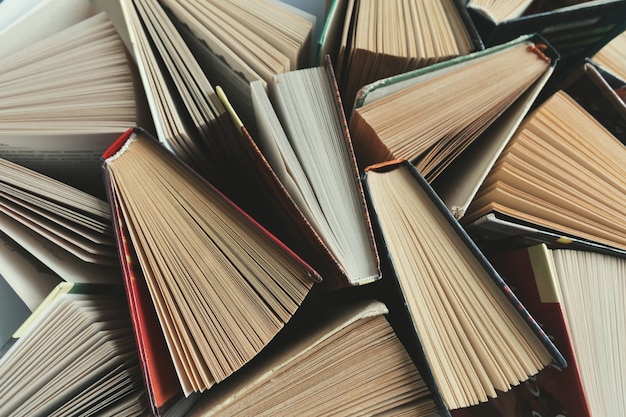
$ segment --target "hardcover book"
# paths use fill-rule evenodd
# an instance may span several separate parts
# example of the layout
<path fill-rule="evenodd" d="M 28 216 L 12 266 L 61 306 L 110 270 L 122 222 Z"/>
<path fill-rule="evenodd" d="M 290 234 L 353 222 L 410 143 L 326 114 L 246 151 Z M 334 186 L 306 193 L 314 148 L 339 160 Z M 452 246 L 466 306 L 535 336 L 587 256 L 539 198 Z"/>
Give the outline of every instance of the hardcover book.
<path fill-rule="evenodd" d="M 585 246 L 590 250 L 602 250 L 623 255 L 626 250 L 626 214 L 621 203 L 624 199 L 626 171 L 626 147 L 565 92 L 559 91 L 530 114 L 511 140 L 486 178 L 461 221 L 476 241 L 487 245 L 526 241 L 560 243 Z"/>
<path fill-rule="evenodd" d="M 620 319 L 623 315 L 623 304 L 620 299 L 622 294 L 624 259 L 610 255 L 571 249 L 560 249 L 540 244 L 519 249 L 489 253 L 488 258 L 551 338 L 567 360 L 568 368 L 551 367 L 542 371 L 529 381 L 485 405 L 453 413 L 454 417 L 471 416 L 526 416 L 531 415 L 581 417 L 609 415 L 622 415 L 625 405 L 622 393 L 624 374 L 620 351 L 623 351 L 624 337 Z"/>
<path fill-rule="evenodd" d="M 436 389 L 440 394 L 446 409 L 464 408 L 484 402 L 526 380 L 551 364 L 567 366 L 563 356 L 461 227 L 415 167 L 407 161 L 393 161 L 369 167 L 364 174 L 364 184 L 380 238 L 381 257 L 388 260 L 392 272 L 388 277 L 392 280 L 402 302 L 396 302 L 396 309 L 406 308 L 406 313 L 411 320 L 411 328 L 421 346 Z"/>
<path fill-rule="evenodd" d="M 157 349 L 163 339 L 145 339 L 143 319 L 150 320 L 149 301 L 132 299 L 140 295 L 144 284 L 135 285 L 133 281 L 145 282 L 182 391 L 186 395 L 203 391 L 226 378 L 250 360 L 273 338 L 299 307 L 313 285 L 322 278 L 280 241 L 144 131 L 131 128 L 115 142 L 103 156 L 103 166 L 112 209 L 120 256 L 132 306 L 142 310 L 134 313 L 136 338 L 144 350 Z M 150 377 L 146 382 L 150 384 L 171 383 Z M 144 363 L 147 372 L 155 372 L 154 363 Z"/>

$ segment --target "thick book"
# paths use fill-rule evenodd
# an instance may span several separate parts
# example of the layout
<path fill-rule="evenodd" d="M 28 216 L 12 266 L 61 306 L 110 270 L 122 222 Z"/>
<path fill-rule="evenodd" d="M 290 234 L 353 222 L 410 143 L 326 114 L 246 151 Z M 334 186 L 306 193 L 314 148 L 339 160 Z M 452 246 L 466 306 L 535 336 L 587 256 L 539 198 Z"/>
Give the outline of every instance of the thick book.
<path fill-rule="evenodd" d="M 549 79 L 558 60 L 558 54 L 539 36 L 526 35 L 507 43 L 427 67 L 377 81 L 362 88 L 358 94 L 349 123 L 358 164 L 361 169 L 369 165 L 399 158 L 410 160 L 431 183 L 457 217 L 461 217 L 494 162 L 533 104 L 536 98 Z"/>
<path fill-rule="evenodd" d="M 141 120 L 141 92 L 135 88 L 133 66 L 114 27 L 105 14 L 99 13 L 4 58 L 0 64 L 0 99 L 4 106 L 0 113 L 0 156 L 100 197 L 104 197 L 98 158 L 114 139 Z"/>
<path fill-rule="evenodd" d="M 337 77 L 341 93 L 347 110 L 351 108 L 358 90 L 363 86 L 377 80 L 426 66 L 470 53 L 483 47 L 474 34 L 474 27 L 468 24 L 471 20 L 465 18 L 466 12 L 462 3 L 454 0 L 447 0 L 435 2 L 390 0 L 383 3 L 369 0 L 348 0 L 334 6 L 345 9 L 343 23 L 336 61 Z"/>
<path fill-rule="evenodd" d="M 585 244 L 591 250 L 605 250 L 622 255 L 626 249 L 626 212 L 622 204 L 626 187 L 626 147 L 565 92 L 559 91 L 530 114 L 511 140 L 489 173 L 461 221 L 476 241 L 487 245 L 518 241 L 548 242 L 575 245 Z"/>
<path fill-rule="evenodd" d="M 624 259 L 610 255 L 571 249 L 561 249 L 540 244 L 524 248 L 507 251 L 498 251 L 488 254 L 488 258 L 519 297 L 567 359 L 569 365 L 566 369 L 549 368 L 541 372 L 528 383 L 502 395 L 500 399 L 484 406 L 468 409 L 453 417 L 490 415 L 499 416 L 556 415 L 583 417 L 623 414 L 626 406 L 623 395 L 624 373 L 621 355 L 624 348 L 624 333 L 615 318 L 623 317 L 624 309 L 621 301 L 623 281 Z"/>
<path fill-rule="evenodd" d="M 135 416 L 146 415 L 147 405 L 127 306 L 122 286 L 94 285 L 63 282 L 59 284 L 32 314 L 32 319 L 25 325 L 22 333 L 0 359 L 0 389 L 4 395 L 0 408 L 0 414 L 17 416 L 38 415 L 57 416 L 96 413 Z"/>
<path fill-rule="evenodd" d="M 436 390 L 440 395 L 447 410 L 468 407 L 488 400 L 528 379 L 551 364 L 566 366 L 564 358 L 545 333 L 459 224 L 415 167 L 406 160 L 398 160 L 368 167 L 364 175 L 364 185 L 378 234 L 383 259 L 387 260 L 390 272 L 387 276 L 402 302 L 397 302 L 394 308 L 405 309 L 414 336 L 419 342 Z"/>
<path fill-rule="evenodd" d="M 255 114 L 258 150 L 276 178 L 268 180 L 277 191 L 278 199 L 288 205 L 286 209 L 300 234 L 295 238 L 310 242 L 314 251 L 313 266 L 321 265 L 318 270 L 331 286 L 340 287 L 363 285 L 378 280 L 381 274 L 370 220 L 354 155 L 351 136 L 348 129 L 330 59 L 323 65 L 276 75 L 268 85 L 267 92 L 259 81 L 251 83 L 252 96 Z"/>
<path fill-rule="evenodd" d="M 538 33 L 545 37 L 558 51 L 561 57 L 554 76 L 541 100 L 559 88 L 559 83 L 570 73 L 580 66 L 586 58 L 593 55 L 617 35 L 626 29 L 626 0 L 562 1 L 510 1 L 502 2 L 504 7 L 509 7 L 514 3 L 525 3 L 527 7 L 520 13 L 499 17 L 489 10 L 493 6 L 481 5 L 481 1 L 469 0 L 467 4 L 468 11 L 486 47 L 497 45 L 527 33 Z"/>
<path fill-rule="evenodd" d="M 436 409 L 428 388 L 407 351 L 386 319 L 387 309 L 383 303 L 375 300 L 344 301 L 339 305 L 330 305 L 305 318 L 298 316 L 300 327 L 286 327 L 280 337 L 240 372 L 202 397 L 188 416 L 241 415 L 267 416 L 378 415 L 392 415 L 431 416 Z"/>
<path fill-rule="evenodd" d="M 321 280 L 320 275 L 273 235 L 143 130 L 130 128 L 103 155 L 103 168 L 112 208 L 120 258 L 128 287 L 133 287 L 132 281 L 144 281 L 151 300 L 141 300 L 137 307 L 145 310 L 134 313 L 136 337 L 156 350 L 161 340 L 145 340 L 143 333 L 142 314 L 149 320 L 152 315 L 148 310 L 151 302 L 175 369 L 179 385 L 185 395 L 203 391 L 226 378 L 254 357 L 280 330 L 302 303 L 314 283 Z M 150 373 L 156 363 L 144 363 Z M 142 295 L 129 291 L 129 298 Z"/>

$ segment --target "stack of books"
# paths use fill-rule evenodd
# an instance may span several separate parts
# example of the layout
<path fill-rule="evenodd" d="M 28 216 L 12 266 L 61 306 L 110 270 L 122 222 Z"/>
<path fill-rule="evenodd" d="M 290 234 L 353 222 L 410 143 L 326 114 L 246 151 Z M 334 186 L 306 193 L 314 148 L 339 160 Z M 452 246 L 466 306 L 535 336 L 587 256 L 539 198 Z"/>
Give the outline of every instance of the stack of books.
<path fill-rule="evenodd" d="M 405 415 L 428 417 L 563 415 L 581 417 L 626 415 L 626 369 L 620 356 L 626 347 L 626 285 L 626 104 L 625 57 L 626 0 L 490 2 L 486 1 L 356 0 L 308 1 L 268 0 L 1 0 L 0 9 L 0 341 L 0 415 L 248 416 Z"/>

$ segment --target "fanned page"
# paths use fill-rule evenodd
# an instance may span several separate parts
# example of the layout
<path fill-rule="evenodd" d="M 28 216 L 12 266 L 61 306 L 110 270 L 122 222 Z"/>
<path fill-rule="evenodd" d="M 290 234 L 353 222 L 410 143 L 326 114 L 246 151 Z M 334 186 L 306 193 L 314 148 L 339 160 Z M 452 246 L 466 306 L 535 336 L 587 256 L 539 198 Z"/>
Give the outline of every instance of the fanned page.
<path fill-rule="evenodd" d="M 0 410 L 3 415 L 25 416 L 30 415 L 64 415 L 71 415 L 105 410 L 114 412 L 108 407 L 136 401 L 134 414 L 127 410 L 124 415 L 143 415 L 146 405 L 136 352 L 132 337 L 131 326 L 125 301 L 119 292 L 110 293 L 100 288 L 92 290 L 102 293 L 78 293 L 73 289 L 62 291 L 51 302 L 4 356 L 0 360 L 0 387 L 5 395 Z"/>
<path fill-rule="evenodd" d="M 250 100 L 249 82 L 260 79 L 268 82 L 273 75 L 307 66 L 313 31 L 313 20 L 268 1 L 219 0 L 202 2 L 195 0 L 172 1 L 164 0 L 163 4 L 175 18 L 181 32 L 192 48 L 197 59 L 201 62 L 211 82 L 222 87 L 247 126 L 253 126 L 253 119 Z"/>
<path fill-rule="evenodd" d="M 496 24 L 503 21 L 520 17 L 524 12 L 533 2 L 533 0 L 509 0 L 505 1 L 493 0 L 471 0 L 466 6 L 470 7 L 483 14 Z"/>
<path fill-rule="evenodd" d="M 626 62 L 626 30 L 613 39 L 599 50 L 591 59 L 605 69 L 619 78 L 622 82 L 626 84 L 626 65 L 623 64 Z"/>
<path fill-rule="evenodd" d="M 358 90 L 365 85 L 374 81 L 470 53 L 474 47 L 467 29 L 453 0 L 436 1 L 410 0 L 354 0 L 349 2 L 344 25 L 344 33 L 337 66 L 339 84 L 347 109 L 351 107 Z"/>
<path fill-rule="evenodd" d="M 626 148 L 568 95 L 560 90 L 531 114 L 499 158 L 470 205 L 463 222 L 468 223 L 492 211 L 507 215 L 523 223 L 535 225 L 562 234 L 624 250 L 626 246 L 626 209 L 623 204 L 626 187 Z"/>
<path fill-rule="evenodd" d="M 352 285 L 364 284 L 378 279 L 379 275 L 377 258 L 375 253 L 369 220 L 350 142 L 329 75 L 325 67 L 316 67 L 277 75 L 269 87 L 269 95 L 273 109 L 266 105 L 266 114 L 259 113 L 259 125 L 277 116 L 273 128 L 276 134 L 274 138 L 266 137 L 262 139 L 270 145 L 263 147 L 276 172 L 298 206 L 342 268 Z M 263 90 L 257 90 L 257 94 L 263 94 Z"/>
<path fill-rule="evenodd" d="M 104 194 L 99 163 L 101 154 L 118 135 L 137 122 L 137 106 L 131 68 L 122 42 L 105 14 L 101 13 L 6 57 L 0 63 L 0 99 L 3 104 L 0 110 L 0 141 L 4 144 L 0 156 L 100 196 Z"/>
<path fill-rule="evenodd" d="M 497 281 L 492 270 L 470 249 L 471 241 L 463 236 L 461 229 L 445 209 L 437 206 L 434 193 L 426 190 L 427 183 L 420 184 L 410 170 L 411 166 L 406 163 L 368 169 L 365 176 L 366 187 L 392 266 L 437 386 L 445 403 L 450 410 L 477 404 L 497 395 L 497 390 L 506 391 L 540 371 L 554 359 L 546 347 L 547 337 L 539 338 L 523 316 L 523 309 L 514 304 Z"/>
<path fill-rule="evenodd" d="M 116 17 L 118 31 L 127 34 L 136 61 L 152 115 L 159 140 L 202 175 L 216 180 L 220 175 L 221 165 L 207 162 L 207 158 L 213 155 L 223 156 L 229 154 L 223 148 L 233 140 L 236 133 L 229 121 L 224 108 L 198 62 L 162 6 L 156 0 L 119 0 L 112 2 L 95 2 L 100 7 Z"/>
<path fill-rule="evenodd" d="M 482 52 L 421 71 L 404 74 L 405 83 L 398 79 L 398 89 L 393 88 L 394 80 L 389 80 L 390 86 L 389 93 L 385 95 L 385 82 L 363 89 L 363 105 L 355 108 L 350 121 L 350 128 L 358 164 L 362 169 L 370 165 L 398 158 L 409 160 L 415 164 L 428 181 L 432 181 L 464 150 L 525 92 L 545 74 L 552 70 L 551 60 L 535 43 L 528 40 L 519 39 L 503 46 Z M 376 97 L 368 100 L 370 93 Z M 377 95 L 376 89 L 383 90 Z"/>
<path fill-rule="evenodd" d="M 617 257 L 589 252 L 557 249 L 549 251 L 554 270 L 568 330 L 570 334 L 573 348 L 590 412 L 593 416 L 614 416 L 626 414 L 626 400 L 623 394 L 623 388 L 626 381 L 626 369 L 622 355 L 626 346 L 626 334 L 623 327 L 618 325 L 618 320 L 626 315 L 622 296 L 626 293 L 626 282 L 624 278 L 626 271 L 626 259 Z"/>
<path fill-rule="evenodd" d="M 258 353 L 293 315 L 318 277 L 316 273 L 290 250 L 216 190 L 197 176 L 141 131 L 134 131 L 119 150 L 106 158 L 105 165 L 110 181 L 112 200 L 118 204 L 157 312 L 184 392 L 202 391 L 232 374 Z"/>
<path fill-rule="evenodd" d="M 28 46 L 55 34 L 83 20 L 93 16 L 94 12 L 89 1 L 81 0 L 67 0 L 61 3 L 51 0 L 3 0 L 0 4 L 0 58 L 6 57 Z"/>
<path fill-rule="evenodd" d="M 0 158 L 0 211 L 6 215 L 28 227 L 34 232 L 68 250 L 85 261 L 108 265 L 118 265 L 114 244 L 114 238 L 111 223 L 110 208 L 107 202 L 54 179 L 6 160 Z"/>
<path fill-rule="evenodd" d="M 411 359 L 385 317 L 386 307 L 381 302 L 365 300 L 359 303 L 348 303 L 315 315 L 320 318 L 304 332 L 292 332 L 290 338 L 282 338 L 283 343 L 262 354 L 246 368 L 201 398 L 189 414 L 190 417 L 205 415 L 292 416 L 310 417 L 336 415 L 408 415 L 419 417 L 431 416 L 436 409 L 429 391 Z M 321 401 L 306 401 L 312 397 Z"/>

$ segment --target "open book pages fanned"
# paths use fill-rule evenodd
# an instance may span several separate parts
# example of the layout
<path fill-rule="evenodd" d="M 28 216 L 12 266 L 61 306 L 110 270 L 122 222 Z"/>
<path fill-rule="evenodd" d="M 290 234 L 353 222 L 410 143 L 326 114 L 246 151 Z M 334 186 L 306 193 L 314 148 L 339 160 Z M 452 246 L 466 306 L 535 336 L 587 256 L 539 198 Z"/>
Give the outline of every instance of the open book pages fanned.
<path fill-rule="evenodd" d="M 223 105 L 219 100 L 212 85 L 206 77 L 202 68 L 177 30 L 162 5 L 154 0 L 94 1 L 98 9 L 104 10 L 113 18 L 117 30 L 125 41 L 137 64 L 141 82 L 145 91 L 157 138 L 169 149 L 199 173 L 215 182 L 220 178 L 226 178 L 219 165 L 207 163 L 207 155 L 218 154 L 224 157 L 229 154 L 222 149 L 227 143 L 236 139 L 234 130 L 229 120 Z"/>
<path fill-rule="evenodd" d="M 250 360 L 271 340 L 296 311 L 319 276 L 288 248 L 218 191 L 177 159 L 143 131 L 136 129 L 127 131 L 104 155 L 104 168 L 110 192 L 110 201 L 115 212 L 116 230 L 120 239 L 127 239 L 137 259 L 128 259 L 133 254 L 119 253 L 123 262 L 138 262 L 139 270 L 145 279 L 184 392 L 202 391 L 223 380 Z"/>
<path fill-rule="evenodd" d="M 485 401 L 531 377 L 554 361 L 561 364 L 562 356 L 506 285 L 413 166 L 405 161 L 371 166 L 364 175 L 365 185 L 390 264 L 401 294 L 422 347 L 436 385 L 448 409 L 467 407 Z"/>
<path fill-rule="evenodd" d="M 355 161 L 349 133 L 337 91 L 332 68 L 328 61 L 325 66 L 309 68 L 276 75 L 269 84 L 267 93 L 260 82 L 252 83 L 253 100 L 257 122 L 259 147 L 294 202 L 328 252 L 319 256 L 330 257 L 335 265 L 332 277 L 338 286 L 367 284 L 380 278 L 380 274 L 371 226 Z"/>
<path fill-rule="evenodd" d="M 546 53 L 548 46 L 526 36 L 509 43 L 425 68 L 373 83 L 360 90 L 350 121 L 350 128 L 358 164 L 362 169 L 370 165 L 398 158 L 409 160 L 415 164 L 428 181 L 432 181 L 464 150 L 521 96 L 546 75 L 552 72 L 552 59 Z"/>
<path fill-rule="evenodd" d="M 387 414 L 426 417 L 436 411 L 430 393 L 410 357 L 384 316 L 387 312 L 385 305 L 377 301 L 365 300 L 357 303 L 349 302 L 316 315 L 316 323 L 306 332 L 299 331 L 291 333 L 292 337 L 283 339 L 281 345 L 272 345 L 272 349 L 262 353 L 256 361 L 203 397 L 189 415 L 194 416 L 221 415 L 247 415 L 262 416 L 293 415 L 309 416 L 336 415 L 366 415 Z M 312 402 L 305 399 L 318 398 L 324 400 Z"/>
<path fill-rule="evenodd" d="M 36 317 L 23 334 L 0 359 L 0 389 L 4 394 L 0 409 L 1 415 L 22 416 L 42 415 L 57 416 L 102 412 L 117 415 L 140 416 L 146 413 L 147 405 L 136 348 L 132 335 L 132 328 L 122 286 L 113 287 L 66 283 L 61 283 L 45 303 L 33 313 Z"/>
<path fill-rule="evenodd" d="M 471 230 L 475 230 L 480 240 L 480 222 L 476 220 L 491 213 L 505 216 L 513 223 L 547 230 L 562 238 L 562 243 L 572 239 L 587 241 L 591 243 L 590 247 L 600 245 L 623 252 L 626 248 L 626 209 L 623 203 L 626 189 L 626 149 L 617 139 L 568 95 L 560 90 L 531 114 L 504 151 L 483 184 L 462 221 Z"/>
<path fill-rule="evenodd" d="M 621 415 L 626 412 L 626 401 L 622 394 L 626 374 L 622 358 L 626 337 L 623 326 L 619 325 L 620 318 L 625 315 L 623 299 L 626 284 L 623 278 L 626 266 L 626 258 L 583 250 L 552 248 L 545 244 L 535 244 L 530 246 L 510 250 L 499 248 L 487 253 L 488 258 L 542 326 L 569 362 L 567 368 L 553 367 L 541 372 L 528 384 L 517 387 L 487 404 L 462 410 L 452 415 L 456 417 L 481 417 L 488 415 L 508 417 L 513 406 L 530 410 L 539 415 L 568 415 L 584 417 Z"/>
<path fill-rule="evenodd" d="M 8 56 L 0 62 L 0 140 L 3 145 L 0 151 L 0 156 L 102 197 L 103 193 L 99 157 L 115 138 L 138 121 L 137 99 L 131 67 L 123 44 L 105 13 L 100 13 Z"/>
<path fill-rule="evenodd" d="M 235 106 L 239 115 L 247 126 L 252 126 L 253 122 L 249 83 L 256 80 L 267 82 L 276 74 L 309 66 L 316 17 L 280 1 L 213 0 L 202 2 L 186 0 L 180 1 L 164 0 L 163 4 L 168 10 L 181 33 L 213 84 L 221 86 Z"/>
<path fill-rule="evenodd" d="M 458 4 L 453 0 L 447 0 L 435 2 L 416 0 L 407 1 L 389 0 L 347 0 L 342 37 L 340 43 L 337 70 L 340 89 L 347 108 L 351 108 L 357 92 L 361 87 L 374 81 L 469 53 L 475 48 L 465 22 L 461 17 Z"/>

